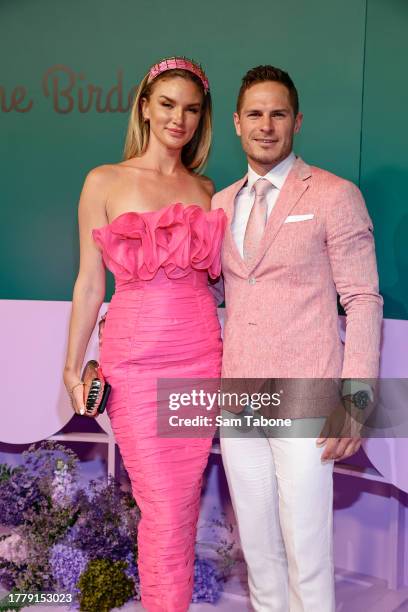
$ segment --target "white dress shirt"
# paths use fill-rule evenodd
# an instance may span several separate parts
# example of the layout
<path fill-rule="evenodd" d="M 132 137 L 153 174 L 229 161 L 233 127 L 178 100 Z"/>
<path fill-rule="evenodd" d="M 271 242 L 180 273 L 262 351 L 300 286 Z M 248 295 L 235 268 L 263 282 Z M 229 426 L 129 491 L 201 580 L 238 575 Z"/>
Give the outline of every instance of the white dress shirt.
<path fill-rule="evenodd" d="M 231 229 L 233 237 L 241 257 L 243 257 L 243 249 L 244 237 L 246 228 L 255 197 L 254 185 L 257 180 L 261 178 L 265 178 L 271 182 L 273 186 L 266 194 L 267 206 L 267 218 L 268 218 L 277 200 L 278 196 L 293 165 L 296 159 L 295 153 L 291 152 L 289 156 L 272 169 L 264 176 L 258 175 L 248 164 L 248 177 L 247 181 L 235 198 L 235 208 L 233 220 L 231 224 Z"/>

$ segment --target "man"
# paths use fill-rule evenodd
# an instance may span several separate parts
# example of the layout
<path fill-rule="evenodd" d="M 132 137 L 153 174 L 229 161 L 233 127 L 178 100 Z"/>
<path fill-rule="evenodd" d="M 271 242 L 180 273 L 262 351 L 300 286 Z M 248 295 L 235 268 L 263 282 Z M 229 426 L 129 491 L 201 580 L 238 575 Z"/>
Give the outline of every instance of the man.
<path fill-rule="evenodd" d="M 234 115 L 235 128 L 248 159 L 248 175 L 214 196 L 213 208 L 223 207 L 229 219 L 222 255 L 226 300 L 223 369 L 223 378 L 340 379 L 374 379 L 378 373 L 382 299 L 379 294 L 372 224 L 360 192 L 355 185 L 324 170 L 307 165 L 292 152 L 293 139 L 303 123 L 296 89 L 288 73 L 268 65 L 252 69 L 243 78 Z M 221 439 L 223 460 L 238 524 L 242 548 L 247 564 L 251 602 L 256 612 L 335 612 L 332 542 L 332 476 L 334 459 L 349 457 L 359 448 L 362 439 L 334 433 L 326 403 L 295 403 L 287 415 L 293 419 L 295 433 L 231 436 L 227 431 Z M 348 388 L 348 400 L 360 408 L 366 404 L 369 386 L 362 384 L 360 389 Z M 337 293 L 346 314 L 347 330 L 344 348 L 338 330 Z M 325 425 L 324 434 L 306 437 L 304 425 L 311 422 Z"/>

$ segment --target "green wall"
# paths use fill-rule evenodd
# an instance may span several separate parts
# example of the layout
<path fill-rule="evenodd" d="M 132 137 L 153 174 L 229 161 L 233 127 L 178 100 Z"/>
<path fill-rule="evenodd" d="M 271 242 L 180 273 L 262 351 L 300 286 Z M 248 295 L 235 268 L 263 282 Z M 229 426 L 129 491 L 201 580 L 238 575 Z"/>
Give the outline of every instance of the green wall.
<path fill-rule="evenodd" d="M 70 300 L 78 263 L 76 208 L 84 177 L 91 167 L 120 160 L 127 120 L 127 112 L 97 112 L 94 104 L 89 112 L 79 112 L 78 97 L 91 84 L 102 87 L 101 107 L 105 106 L 107 93 L 118 81 L 118 70 L 123 74 L 124 99 L 152 63 L 167 55 L 180 54 L 200 60 L 208 74 L 213 95 L 215 132 L 212 156 L 207 171 L 220 189 L 236 179 L 245 171 L 245 162 L 233 130 L 231 117 L 241 76 L 250 67 L 262 63 L 273 63 L 289 71 L 298 87 L 305 121 L 295 149 L 304 159 L 360 183 L 375 223 L 381 282 L 386 298 L 385 316 L 407 319 L 408 293 L 405 289 L 403 226 L 408 224 L 403 204 L 406 187 L 407 162 L 402 147 L 406 133 L 403 114 L 407 101 L 407 85 L 397 93 L 396 81 L 403 80 L 407 43 L 403 42 L 408 24 L 408 4 L 403 0 L 307 0 L 258 0 L 251 4 L 230 0 L 195 3 L 174 0 L 170 4 L 157 0 L 123 0 L 119 2 L 88 0 L 65 2 L 58 0 L 1 0 L 0 9 L 0 157 L 2 232 L 1 299 Z M 57 74 L 60 92 L 72 80 L 73 109 L 69 112 L 55 112 L 66 108 L 68 98 L 60 95 L 56 102 L 45 95 L 45 79 L 50 92 Z M 23 85 L 27 91 L 26 101 L 19 103 L 22 110 L 32 103 L 29 112 L 4 111 L 1 102 L 9 108 L 13 88 Z M 43 79 L 48 70 L 58 65 L 66 67 Z M 113 286 L 110 281 L 108 299 Z"/>
<path fill-rule="evenodd" d="M 366 198 L 374 223 L 382 293 L 385 301 L 385 315 L 390 318 L 408 319 L 408 144 L 407 112 L 408 106 L 408 81 L 407 77 L 408 43 L 408 2 L 404 0 L 369 0 L 368 4 L 362 135 L 361 172 L 361 188 Z"/>

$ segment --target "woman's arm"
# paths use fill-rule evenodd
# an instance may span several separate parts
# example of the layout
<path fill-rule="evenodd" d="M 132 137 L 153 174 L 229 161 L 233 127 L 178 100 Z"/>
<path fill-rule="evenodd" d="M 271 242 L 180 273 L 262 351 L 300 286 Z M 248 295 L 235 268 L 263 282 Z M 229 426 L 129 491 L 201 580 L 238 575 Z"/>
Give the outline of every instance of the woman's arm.
<path fill-rule="evenodd" d="M 92 229 L 100 227 L 107 223 L 106 211 L 107 189 L 111 172 L 109 166 L 101 166 L 91 171 L 86 178 L 80 198 L 78 212 L 80 247 L 80 262 L 78 275 L 74 286 L 71 313 L 67 354 L 63 377 L 66 389 L 70 393 L 74 411 L 78 413 L 85 413 L 85 407 L 83 401 L 83 388 L 81 384 L 81 370 L 87 346 L 91 335 L 96 323 L 96 319 L 101 305 L 104 301 L 106 284 L 105 271 L 101 253 L 92 238 Z"/>

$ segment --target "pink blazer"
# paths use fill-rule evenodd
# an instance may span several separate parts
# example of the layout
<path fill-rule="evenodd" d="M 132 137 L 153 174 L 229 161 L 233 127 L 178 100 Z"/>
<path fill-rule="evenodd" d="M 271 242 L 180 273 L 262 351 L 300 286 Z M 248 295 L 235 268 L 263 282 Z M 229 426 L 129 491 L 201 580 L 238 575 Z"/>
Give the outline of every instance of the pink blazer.
<path fill-rule="evenodd" d="M 380 339 L 383 301 L 379 293 L 372 223 L 359 189 L 353 184 L 326 171 L 306 164 L 297 158 L 270 216 L 253 265 L 249 268 L 239 254 L 232 236 L 230 225 L 234 211 L 234 198 L 246 181 L 245 177 L 214 195 L 211 208 L 223 208 L 229 220 L 222 251 L 222 262 L 225 287 L 226 315 L 224 338 L 223 377 L 374 378 L 378 375 Z M 345 346 L 341 343 L 338 327 L 337 293 L 346 313 L 347 328 Z"/>

